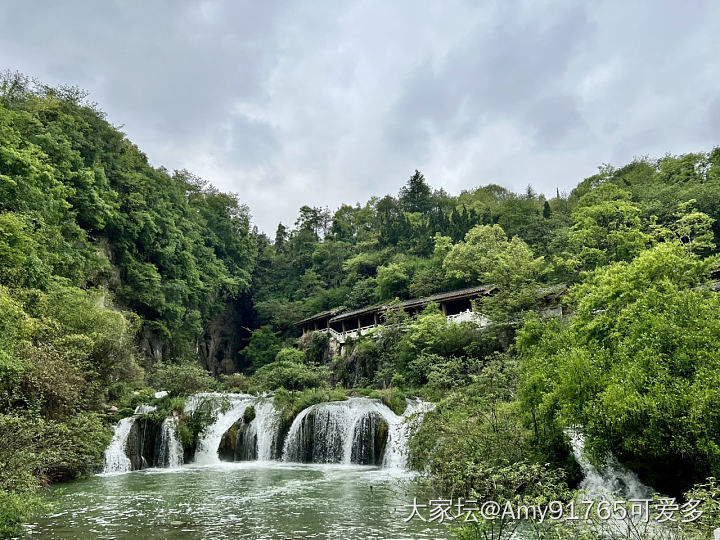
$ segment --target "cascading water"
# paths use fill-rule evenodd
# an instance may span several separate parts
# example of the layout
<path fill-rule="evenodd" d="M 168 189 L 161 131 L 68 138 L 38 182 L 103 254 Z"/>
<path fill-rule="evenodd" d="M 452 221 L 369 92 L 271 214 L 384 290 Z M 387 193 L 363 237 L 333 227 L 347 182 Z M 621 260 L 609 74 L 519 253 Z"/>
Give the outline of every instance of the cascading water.
<path fill-rule="evenodd" d="M 295 419 L 284 437 L 280 413 L 275 409 L 273 397 L 257 397 L 245 394 L 204 393 L 191 396 L 186 401 L 185 414 L 193 414 L 201 407 L 208 407 L 214 414 L 214 421 L 203 430 L 198 438 L 194 460 L 199 465 L 218 464 L 221 459 L 232 461 L 248 460 L 269 461 L 275 459 L 298 462 L 382 465 L 386 468 L 404 469 L 406 464 L 408 440 L 421 421 L 424 414 L 435 406 L 431 403 L 408 400 L 405 412 L 399 416 L 378 400 L 366 398 L 351 398 L 345 401 L 319 403 L 303 410 Z M 133 416 L 121 420 L 115 428 L 115 434 L 105 454 L 105 473 L 119 473 L 149 466 L 166 467 L 180 467 L 183 463 L 183 449 L 178 433 L 178 418 L 173 416 L 159 424 L 147 419 L 136 422 L 139 416 L 155 410 L 154 406 L 139 406 Z"/>
<path fill-rule="evenodd" d="M 173 416 L 164 420 L 161 426 L 160 439 L 157 461 L 157 464 L 162 467 L 177 468 L 183 464 L 183 448 L 178 435 L 178 418 Z"/>
<path fill-rule="evenodd" d="M 431 402 L 424 402 L 418 399 L 413 401 L 408 400 L 408 404 L 406 409 L 400 417 L 394 422 L 389 422 L 389 439 L 383 462 L 383 467 L 394 469 L 405 469 L 407 464 L 409 439 L 418 428 L 422 422 L 426 413 L 431 411 L 435 408 L 435 404 Z"/>
<path fill-rule="evenodd" d="M 195 463 L 202 465 L 216 464 L 220 462 L 218 451 L 222 437 L 243 415 L 247 407 L 253 404 L 254 397 L 246 394 L 205 394 L 199 396 L 212 398 L 219 397 L 222 401 L 215 405 L 217 416 L 215 422 L 204 429 L 199 437 L 195 454 Z"/>
<path fill-rule="evenodd" d="M 254 403 L 255 417 L 250 423 L 244 434 L 243 441 L 243 448 L 252 450 L 249 454 L 254 455 L 254 459 L 261 461 L 268 461 L 274 458 L 273 452 L 279 435 L 278 431 L 280 420 L 280 416 L 274 405 L 274 398 L 263 398 Z"/>
<path fill-rule="evenodd" d="M 412 432 L 411 418 L 418 418 L 433 405 L 410 401 L 405 412 L 400 417 L 379 401 L 365 398 L 351 398 L 345 401 L 322 403 L 314 405 L 302 411 L 295 419 L 289 430 L 284 446 L 282 460 L 287 461 L 326 463 L 339 463 L 382 464 L 388 468 L 403 468 L 406 462 L 407 442 Z"/>
<path fill-rule="evenodd" d="M 565 431 L 570 439 L 570 444 L 573 455 L 583 472 L 584 478 L 579 487 L 586 495 L 595 500 L 640 499 L 651 498 L 653 490 L 641 482 L 636 474 L 626 468 L 612 455 L 607 456 L 600 471 L 588 459 L 585 454 L 585 437 L 577 428 L 571 428 Z"/>
<path fill-rule="evenodd" d="M 135 409 L 133 416 L 121 419 L 115 427 L 113 437 L 108 447 L 104 453 L 104 466 L 103 473 L 118 473 L 129 472 L 132 467 L 131 461 L 126 452 L 126 447 L 129 434 L 136 420 L 139 416 L 156 410 L 155 406 L 141 405 Z"/>

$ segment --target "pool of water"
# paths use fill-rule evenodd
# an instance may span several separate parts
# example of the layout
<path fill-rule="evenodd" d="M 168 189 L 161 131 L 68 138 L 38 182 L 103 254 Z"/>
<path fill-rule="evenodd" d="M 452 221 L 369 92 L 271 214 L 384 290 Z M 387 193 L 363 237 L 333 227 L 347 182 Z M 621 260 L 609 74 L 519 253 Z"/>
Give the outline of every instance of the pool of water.
<path fill-rule="evenodd" d="M 453 536 L 442 524 L 403 520 L 410 515 L 414 487 L 407 474 L 373 467 L 356 466 L 245 462 L 203 467 L 186 466 L 175 470 L 151 469 L 113 476 L 96 476 L 62 485 L 52 495 L 53 506 L 48 514 L 27 527 L 27 537 L 35 539 L 80 538 L 175 539 L 214 538 L 267 539 L 290 538 L 363 539 L 444 539 Z"/>

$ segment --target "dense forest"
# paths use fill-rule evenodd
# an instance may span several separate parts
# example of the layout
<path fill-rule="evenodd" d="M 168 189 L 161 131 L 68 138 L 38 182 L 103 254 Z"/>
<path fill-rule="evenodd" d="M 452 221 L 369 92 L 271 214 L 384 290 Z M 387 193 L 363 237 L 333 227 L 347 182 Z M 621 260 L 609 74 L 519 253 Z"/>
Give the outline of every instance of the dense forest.
<path fill-rule="evenodd" d="M 412 441 L 411 463 L 445 496 L 474 495 L 478 500 L 562 495 L 577 484 L 580 473 L 568 450 L 566 428 L 583 425 L 589 450 L 598 458 L 610 451 L 658 491 L 681 498 L 686 491 L 718 495 L 711 478 L 720 474 L 720 300 L 712 285 L 717 276 L 720 233 L 720 148 L 693 154 L 637 159 L 620 169 L 605 165 L 571 191 L 547 198 L 531 189 L 515 194 L 493 183 L 454 195 L 433 188 L 417 170 L 397 193 L 334 210 L 303 205 L 293 226 L 279 225 L 272 239 L 252 227 L 250 212 L 235 195 L 223 193 L 189 172 L 152 168 L 144 154 L 77 88 L 50 88 L 15 73 L 4 73 L 0 87 L 0 432 L 0 533 L 8 534 L 34 510 L 42 509 L 42 487 L 93 471 L 111 436 L 110 424 L 157 390 L 169 390 L 171 399 L 202 390 L 274 391 L 292 415 L 315 400 L 373 394 L 396 409 L 411 395 L 438 403 Z M 494 284 L 498 291 L 475 306 L 491 321 L 484 328 L 470 323 L 450 324 L 434 305 L 413 319 L 399 309 L 388 313 L 385 331 L 349 341 L 340 353 L 323 333 L 301 337 L 294 323 L 306 316 L 340 306 L 355 308 L 481 284 Z M 543 318 L 539 308 L 549 289 L 561 291 L 567 317 Z M 710 527 L 710 517 L 695 526 Z"/>

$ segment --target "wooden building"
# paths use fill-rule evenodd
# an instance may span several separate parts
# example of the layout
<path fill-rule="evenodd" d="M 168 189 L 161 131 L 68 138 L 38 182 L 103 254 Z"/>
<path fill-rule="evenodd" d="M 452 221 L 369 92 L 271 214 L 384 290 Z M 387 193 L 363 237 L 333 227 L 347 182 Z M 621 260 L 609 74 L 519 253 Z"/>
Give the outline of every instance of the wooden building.
<path fill-rule="evenodd" d="M 382 323 L 387 310 L 401 308 L 411 315 L 418 315 L 429 303 L 437 303 L 445 316 L 451 318 L 472 314 L 472 301 L 481 297 L 491 295 L 497 289 L 492 284 L 478 286 L 435 294 L 427 297 L 407 300 L 396 304 L 383 304 L 352 310 L 342 307 L 317 314 L 295 323 L 304 333 L 317 330 L 329 332 L 334 335 L 359 334 Z"/>

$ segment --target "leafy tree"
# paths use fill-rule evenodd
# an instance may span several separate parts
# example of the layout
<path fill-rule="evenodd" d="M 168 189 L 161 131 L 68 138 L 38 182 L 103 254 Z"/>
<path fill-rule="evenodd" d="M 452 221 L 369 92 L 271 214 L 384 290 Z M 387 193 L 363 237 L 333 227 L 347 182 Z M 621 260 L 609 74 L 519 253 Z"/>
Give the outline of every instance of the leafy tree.
<path fill-rule="evenodd" d="M 293 348 L 283 348 L 278 354 L 275 361 L 260 368 L 253 376 L 253 383 L 261 388 L 272 390 L 283 388 L 290 391 L 296 391 L 311 388 L 318 388 L 326 385 L 330 375 L 329 370 L 325 367 L 304 364 L 305 356 L 303 352 Z"/>
<path fill-rule="evenodd" d="M 404 298 L 408 298 L 408 289 L 411 278 L 408 271 L 407 266 L 399 263 L 392 263 L 386 266 L 378 267 L 377 276 L 378 297 L 382 299 Z"/>
<path fill-rule="evenodd" d="M 250 371 L 254 371 L 267 364 L 273 361 L 279 352 L 281 347 L 281 341 L 270 325 L 265 325 L 253 331 L 248 345 L 243 352 L 246 364 Z"/>
<path fill-rule="evenodd" d="M 522 397 L 533 416 L 548 415 L 562 425 L 584 424 L 591 445 L 599 452 L 610 451 L 632 464 L 658 488 L 677 492 L 679 487 L 717 473 L 720 462 L 716 442 L 720 433 L 716 432 L 717 391 L 720 362 L 715 343 L 720 337 L 720 327 L 715 316 L 719 301 L 716 294 L 701 286 L 718 260 L 699 258 L 683 249 L 679 242 L 667 242 L 646 251 L 629 263 L 621 262 L 596 270 L 586 282 L 576 287 L 577 311 L 566 328 L 558 328 L 557 323 L 530 324 L 522 331 L 518 341 L 523 364 Z"/>
<path fill-rule="evenodd" d="M 175 396 L 187 395 L 212 390 L 216 385 L 216 381 L 210 376 L 208 372 L 197 366 L 192 364 L 175 364 L 161 366 L 157 368 L 151 379 L 154 387 L 169 392 L 170 395 Z"/>
<path fill-rule="evenodd" d="M 573 267 L 590 270 L 612 262 L 630 260 L 649 244 L 649 236 L 643 232 L 640 217 L 640 208 L 630 200 L 630 193 L 621 189 L 615 184 L 604 184 L 582 197 L 573 213 L 574 223 L 570 231 L 569 239 L 575 255 L 566 264 Z"/>

